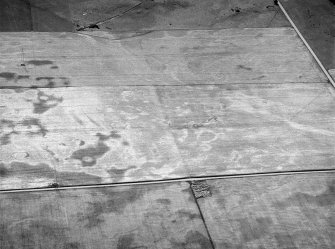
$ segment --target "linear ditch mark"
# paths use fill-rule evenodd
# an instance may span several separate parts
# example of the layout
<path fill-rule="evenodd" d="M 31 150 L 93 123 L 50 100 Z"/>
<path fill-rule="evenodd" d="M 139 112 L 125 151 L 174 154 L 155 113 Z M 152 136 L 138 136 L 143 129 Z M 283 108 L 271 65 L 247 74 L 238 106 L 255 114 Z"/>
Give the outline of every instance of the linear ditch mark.
<path fill-rule="evenodd" d="M 168 183 L 185 182 L 207 180 L 213 180 L 237 178 L 258 177 L 270 176 L 291 175 L 303 174 L 324 173 L 335 173 L 335 168 L 333 169 L 313 169 L 303 170 L 281 171 L 277 171 L 257 173 L 233 174 L 210 175 L 204 176 L 183 177 L 167 179 L 157 180 L 132 181 L 126 182 L 120 182 L 104 184 L 70 185 L 61 185 L 57 183 L 44 187 L 35 188 L 17 189 L 6 189 L 0 190 L 0 194 L 3 193 L 29 192 L 50 191 L 57 190 L 78 189 L 101 188 L 108 187 L 127 186 L 140 185 L 161 184 Z"/>
<path fill-rule="evenodd" d="M 196 205 L 202 221 L 206 231 L 207 235 L 212 247 L 212 249 L 215 249 L 215 245 L 213 241 L 203 214 L 200 206 L 197 199 L 202 198 L 210 197 L 211 193 L 210 195 L 206 194 L 204 196 L 200 196 L 197 194 L 197 190 L 194 189 L 195 186 L 204 185 L 206 185 L 207 184 L 202 182 L 204 181 L 188 181 L 192 193 L 193 199 Z M 197 184 L 198 183 L 200 184 Z M 208 187 L 209 189 L 209 186 Z"/>

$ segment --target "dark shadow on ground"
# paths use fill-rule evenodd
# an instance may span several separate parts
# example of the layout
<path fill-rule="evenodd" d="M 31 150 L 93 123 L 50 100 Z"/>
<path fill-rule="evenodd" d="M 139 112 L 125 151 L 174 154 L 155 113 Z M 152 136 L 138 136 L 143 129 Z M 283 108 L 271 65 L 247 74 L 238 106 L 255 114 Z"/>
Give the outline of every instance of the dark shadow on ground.
<path fill-rule="evenodd" d="M 74 27 L 72 22 L 68 0 L 29 0 L 31 7 L 32 19 L 33 27 L 34 31 L 45 32 L 43 31 L 50 32 L 73 31 Z"/>
<path fill-rule="evenodd" d="M 89 26 L 110 32 L 165 29 L 242 28 L 251 28 L 284 27 L 290 26 L 284 15 L 280 12 L 279 7 L 274 4 L 273 0 L 158 0 L 0 0 L 0 31 L 47 31 L 51 32 L 80 30 L 81 27 Z M 116 15 L 121 15 L 116 18 L 109 19 Z M 99 22 L 109 20 L 102 24 Z M 123 15 L 126 10 L 128 12 Z"/>
<path fill-rule="evenodd" d="M 0 31 L 5 32 L 14 31 L 32 31 L 33 29 L 31 17 L 31 9 L 29 1 L 21 0 L 0 0 Z"/>
<path fill-rule="evenodd" d="M 51 32 L 66 31 L 73 31 L 74 27 L 71 18 L 69 6 L 67 0 L 0 0 L 0 32 L 16 32 L 33 31 L 40 32 L 47 31 Z"/>
<path fill-rule="evenodd" d="M 327 69 L 335 69 L 335 0 L 282 0 L 280 1 L 287 12 L 318 57 L 326 68 Z"/>

